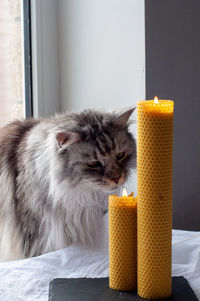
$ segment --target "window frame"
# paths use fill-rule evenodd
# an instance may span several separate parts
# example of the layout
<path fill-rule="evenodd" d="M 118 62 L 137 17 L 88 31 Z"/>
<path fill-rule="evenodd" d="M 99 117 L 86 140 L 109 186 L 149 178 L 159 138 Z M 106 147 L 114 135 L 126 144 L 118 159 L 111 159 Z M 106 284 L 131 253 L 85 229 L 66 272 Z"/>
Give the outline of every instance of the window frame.
<path fill-rule="evenodd" d="M 23 43 L 22 47 L 24 48 L 23 58 L 24 62 L 24 92 L 25 114 L 25 118 L 29 118 L 33 116 L 33 101 L 32 80 L 32 55 L 31 34 L 31 1 L 29 0 L 23 0 L 22 4 L 23 32 Z"/>
<path fill-rule="evenodd" d="M 32 95 L 33 113 L 33 117 L 51 116 L 57 112 L 60 112 L 60 86 L 59 82 L 58 41 L 57 27 L 58 17 L 57 9 L 58 2 L 54 0 L 30 0 L 31 12 L 31 42 L 32 64 Z"/>

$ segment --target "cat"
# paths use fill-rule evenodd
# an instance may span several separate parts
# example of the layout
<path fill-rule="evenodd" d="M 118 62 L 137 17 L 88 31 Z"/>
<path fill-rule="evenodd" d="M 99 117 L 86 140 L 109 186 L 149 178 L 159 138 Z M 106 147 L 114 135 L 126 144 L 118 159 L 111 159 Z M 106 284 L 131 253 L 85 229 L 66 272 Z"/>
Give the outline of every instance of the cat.
<path fill-rule="evenodd" d="M 129 130 L 129 118 L 135 109 L 130 109 L 121 114 L 87 110 L 77 113 L 62 113 L 50 118 L 19 120 L 12 122 L 0 130 L 0 227 L 1 231 L 0 240 L 0 261 L 12 260 L 36 256 L 62 248 L 78 242 L 88 242 L 92 240 L 100 223 L 100 219 L 107 210 L 108 194 L 115 194 L 126 181 L 131 171 L 136 166 L 136 142 Z"/>

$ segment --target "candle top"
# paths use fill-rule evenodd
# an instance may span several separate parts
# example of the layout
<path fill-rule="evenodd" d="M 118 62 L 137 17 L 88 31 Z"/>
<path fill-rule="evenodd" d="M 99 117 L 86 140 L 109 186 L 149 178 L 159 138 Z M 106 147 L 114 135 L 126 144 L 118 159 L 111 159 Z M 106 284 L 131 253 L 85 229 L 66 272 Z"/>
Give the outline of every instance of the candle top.
<path fill-rule="evenodd" d="M 161 100 L 156 97 L 155 96 L 154 100 L 139 100 L 137 103 L 137 105 L 138 109 L 142 110 L 145 112 L 163 114 L 172 115 L 174 110 L 174 102 L 171 100 Z"/>
<path fill-rule="evenodd" d="M 133 193 L 131 193 L 131 194 L 127 196 L 127 192 L 124 188 L 123 191 L 122 196 L 112 195 L 109 196 L 109 201 L 111 206 L 112 206 L 111 203 L 112 203 L 115 207 L 116 205 L 120 207 L 136 207 L 137 205 L 137 198 L 135 197 L 133 197 Z"/>

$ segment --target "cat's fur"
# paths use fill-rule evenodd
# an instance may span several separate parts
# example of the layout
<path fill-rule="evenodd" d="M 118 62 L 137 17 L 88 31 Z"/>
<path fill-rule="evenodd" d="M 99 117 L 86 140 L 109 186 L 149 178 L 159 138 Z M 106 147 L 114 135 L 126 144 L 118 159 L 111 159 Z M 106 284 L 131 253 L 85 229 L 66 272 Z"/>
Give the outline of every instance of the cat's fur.
<path fill-rule="evenodd" d="M 133 110 L 128 111 L 121 115 L 114 113 L 103 113 L 89 110 L 78 113 L 66 113 L 47 119 L 16 121 L 0 130 L 0 257 L 0 261 L 35 256 L 61 248 L 76 242 L 91 240 L 99 224 L 100 218 L 106 211 L 108 195 L 115 192 L 126 181 L 131 169 L 135 167 L 136 150 L 135 141 L 128 129 L 128 120 Z M 122 156 L 125 152 L 124 158 L 117 161 L 116 156 Z"/>

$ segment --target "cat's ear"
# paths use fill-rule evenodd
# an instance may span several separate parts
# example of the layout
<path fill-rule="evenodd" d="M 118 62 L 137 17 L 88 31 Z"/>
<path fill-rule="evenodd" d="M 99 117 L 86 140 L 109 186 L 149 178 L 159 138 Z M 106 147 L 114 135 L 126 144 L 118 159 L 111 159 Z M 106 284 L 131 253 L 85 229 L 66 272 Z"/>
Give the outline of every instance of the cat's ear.
<path fill-rule="evenodd" d="M 66 131 L 65 132 L 61 132 L 57 133 L 56 137 L 57 143 L 59 148 L 62 149 L 67 147 L 75 143 L 78 143 L 80 139 L 80 138 L 79 134 L 78 134 L 74 132 Z"/>
<path fill-rule="evenodd" d="M 115 126 L 122 127 L 126 126 L 130 117 L 134 111 L 135 110 L 135 106 L 134 108 L 132 108 L 123 113 L 118 116 L 112 121 Z"/>

